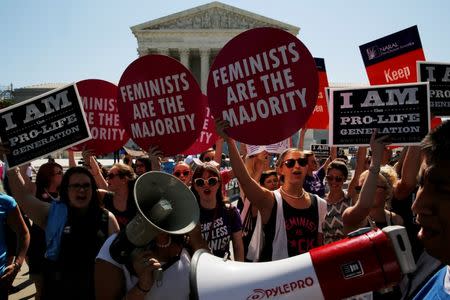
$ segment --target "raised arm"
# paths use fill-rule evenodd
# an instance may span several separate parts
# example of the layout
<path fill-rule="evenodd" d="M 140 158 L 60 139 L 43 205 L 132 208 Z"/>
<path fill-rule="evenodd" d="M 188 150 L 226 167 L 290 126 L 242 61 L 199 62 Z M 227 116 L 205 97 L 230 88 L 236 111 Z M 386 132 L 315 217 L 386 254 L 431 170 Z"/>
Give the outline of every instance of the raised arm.
<path fill-rule="evenodd" d="M 375 139 L 376 133 L 375 130 L 372 134 L 370 143 L 372 151 L 372 157 L 371 164 L 369 168 L 368 175 L 363 184 L 359 198 L 355 205 L 348 208 L 344 211 L 343 215 L 344 229 L 347 233 L 360 228 L 363 223 L 369 214 L 374 202 L 381 162 L 383 156 L 384 146 L 387 144 L 384 142 L 389 136 L 383 136 Z"/>
<path fill-rule="evenodd" d="M 414 190 L 417 184 L 417 177 L 420 167 L 421 162 L 420 155 L 420 146 L 409 146 L 406 152 L 405 158 L 402 164 L 400 175 L 400 178 L 397 182 L 394 188 L 394 198 L 398 200 L 402 200 L 408 197 Z"/>
<path fill-rule="evenodd" d="M 359 148 L 358 146 L 357 154 L 355 170 L 352 178 L 349 184 L 348 189 L 348 193 L 349 197 L 351 197 L 353 203 L 357 203 L 356 202 L 358 196 L 358 193 L 356 193 L 355 188 L 358 184 L 358 181 L 360 176 L 365 169 L 365 164 L 367 152 L 367 146 L 360 146 Z"/>
<path fill-rule="evenodd" d="M 263 217 L 263 219 L 268 218 L 273 207 L 274 199 L 272 192 L 260 186 L 256 181 L 252 179 L 247 170 L 243 161 L 239 154 L 235 141 L 226 135 L 224 131 L 227 125 L 223 120 L 216 120 L 216 129 L 218 134 L 223 137 L 225 142 L 227 142 L 229 149 L 230 161 L 235 174 L 244 193 L 251 203 L 259 209 Z"/>
<path fill-rule="evenodd" d="M 297 148 L 303 151 L 304 149 L 303 150 L 304 144 L 304 140 L 307 129 L 306 128 L 302 128 L 299 132 L 299 138 Z"/>
<path fill-rule="evenodd" d="M 78 166 L 77 165 L 75 159 L 74 151 L 69 149 L 67 150 L 68 152 L 68 160 L 69 168 L 72 167 Z"/>
<path fill-rule="evenodd" d="M 103 176 L 101 170 L 101 169 L 95 158 L 96 157 L 92 155 L 92 150 L 84 150 L 82 154 L 86 165 L 89 170 L 93 176 L 97 185 L 98 188 L 101 189 L 107 190 L 108 186 L 108 184 L 106 180 Z"/>
<path fill-rule="evenodd" d="M 163 154 L 161 150 L 160 151 L 158 146 L 150 146 L 148 150 L 148 155 L 151 162 L 151 167 L 152 171 L 160 171 L 161 169 L 161 160 L 164 155 Z"/>
<path fill-rule="evenodd" d="M 13 196 L 23 211 L 39 226 L 45 230 L 50 204 L 46 202 L 42 201 L 37 198 L 25 187 L 25 183 L 23 178 L 20 172 L 19 168 L 13 168 L 8 170 L 8 180 L 11 192 Z"/>

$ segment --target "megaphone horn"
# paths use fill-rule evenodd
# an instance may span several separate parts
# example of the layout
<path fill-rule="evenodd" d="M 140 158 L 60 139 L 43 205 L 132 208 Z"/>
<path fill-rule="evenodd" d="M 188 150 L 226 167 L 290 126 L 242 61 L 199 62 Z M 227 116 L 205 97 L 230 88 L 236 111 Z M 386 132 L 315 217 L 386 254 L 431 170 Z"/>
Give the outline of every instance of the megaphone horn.
<path fill-rule="evenodd" d="M 181 235 L 192 231 L 198 222 L 200 213 L 197 201 L 195 196 L 187 186 L 177 178 L 167 173 L 156 171 L 151 171 L 140 176 L 136 181 L 134 188 L 134 196 L 137 208 L 137 215 L 128 223 L 126 227 L 113 242 L 110 248 L 111 256 L 120 263 L 124 263 L 135 248 L 145 246 L 161 232 Z"/>

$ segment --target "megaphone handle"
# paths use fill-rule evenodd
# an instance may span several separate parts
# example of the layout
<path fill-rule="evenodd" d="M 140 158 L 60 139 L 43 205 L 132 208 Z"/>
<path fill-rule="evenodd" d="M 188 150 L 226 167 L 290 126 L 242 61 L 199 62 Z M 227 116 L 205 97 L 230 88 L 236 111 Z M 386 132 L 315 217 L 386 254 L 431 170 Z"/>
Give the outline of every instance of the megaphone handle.
<path fill-rule="evenodd" d="M 163 273 L 163 269 L 161 268 L 159 268 L 153 271 L 153 277 L 157 287 L 160 287 L 162 284 Z"/>

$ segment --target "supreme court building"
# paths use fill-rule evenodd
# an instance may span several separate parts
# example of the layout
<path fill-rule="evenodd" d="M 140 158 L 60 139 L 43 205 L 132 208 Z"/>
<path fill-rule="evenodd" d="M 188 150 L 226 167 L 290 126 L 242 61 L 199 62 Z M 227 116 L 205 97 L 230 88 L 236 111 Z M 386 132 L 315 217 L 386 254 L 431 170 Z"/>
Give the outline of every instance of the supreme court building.
<path fill-rule="evenodd" d="M 285 30 L 296 36 L 300 28 L 231 6 L 217 2 L 207 4 L 133 26 L 131 30 L 137 40 L 138 46 L 137 51 L 139 56 L 150 54 L 160 54 L 167 55 L 179 60 L 183 64 L 193 73 L 204 93 L 206 92 L 209 69 L 215 57 L 224 45 L 235 36 L 249 29 L 259 27 L 273 27 Z"/>
<path fill-rule="evenodd" d="M 202 90 L 206 95 L 206 91 L 209 69 L 217 54 L 228 41 L 239 34 L 249 29 L 259 27 L 272 27 L 282 29 L 297 37 L 300 28 L 286 23 L 218 2 L 212 2 L 207 4 L 196 7 L 133 26 L 130 28 L 137 41 L 137 53 L 139 57 L 150 54 L 161 54 L 170 56 L 178 60 L 190 70 L 196 79 Z M 24 100 L 64 85 L 46 84 L 32 86 L 14 90 L 14 97 L 16 101 Z M 327 134 L 321 130 L 308 130 L 305 139 L 305 144 L 326 142 Z"/>

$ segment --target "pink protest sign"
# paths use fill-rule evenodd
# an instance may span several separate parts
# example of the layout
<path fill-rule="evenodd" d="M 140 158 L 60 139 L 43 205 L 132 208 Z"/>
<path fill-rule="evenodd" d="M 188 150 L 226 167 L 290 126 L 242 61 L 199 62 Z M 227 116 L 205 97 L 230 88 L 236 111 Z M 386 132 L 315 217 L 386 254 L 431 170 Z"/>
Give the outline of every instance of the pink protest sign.
<path fill-rule="evenodd" d="M 174 155 L 180 153 L 195 141 L 201 132 L 206 111 L 205 106 L 202 102 L 202 93 L 196 81 L 188 69 L 175 59 L 162 55 L 148 55 L 139 58 L 132 62 L 123 73 L 119 83 L 119 110 L 121 118 L 127 126 L 133 140 L 144 150 L 148 150 L 149 146 L 157 145 L 165 155 Z"/>
<path fill-rule="evenodd" d="M 288 32 L 273 28 L 255 28 L 240 34 L 227 43 L 218 54 L 210 71 L 208 81 L 208 95 L 209 103 L 213 116 L 227 120 L 231 124 L 227 132 L 230 136 L 239 141 L 248 144 L 264 145 L 278 142 L 292 135 L 306 123 L 316 104 L 318 92 L 318 73 L 314 59 L 304 44 Z"/>
<path fill-rule="evenodd" d="M 128 140 L 129 136 L 119 119 L 119 115 L 117 107 L 117 99 L 118 91 L 117 86 L 107 81 L 96 79 L 88 79 L 76 83 L 83 106 L 87 121 L 89 125 L 92 139 L 76 146 L 71 149 L 80 151 L 84 149 L 91 149 L 97 155 L 106 154 L 120 149 Z"/>
<path fill-rule="evenodd" d="M 216 133 L 214 124 L 214 120 L 210 112 L 210 108 L 208 106 L 206 109 L 206 114 L 202 129 L 200 135 L 194 143 L 187 149 L 182 152 L 182 154 L 189 155 L 195 155 L 201 153 L 209 148 L 211 148 L 216 141 L 218 137 L 217 133 Z M 207 104 L 207 96 L 203 95 L 203 102 L 206 107 Z"/>

